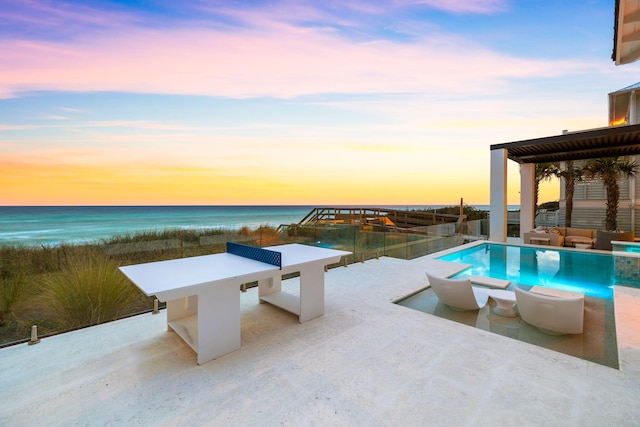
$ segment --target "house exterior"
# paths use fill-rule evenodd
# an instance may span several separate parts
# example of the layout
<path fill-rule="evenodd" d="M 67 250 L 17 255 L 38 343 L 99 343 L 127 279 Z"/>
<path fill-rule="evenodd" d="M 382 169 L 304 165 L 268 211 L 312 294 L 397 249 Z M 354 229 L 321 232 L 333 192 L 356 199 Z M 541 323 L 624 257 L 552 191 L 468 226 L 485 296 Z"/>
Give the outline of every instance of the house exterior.
<path fill-rule="evenodd" d="M 573 202 L 572 227 L 585 228 L 605 229 L 606 192 L 601 182 L 592 180 L 584 180 L 575 186 Z M 609 94 L 609 126 L 613 127 L 640 124 L 640 82 L 632 85 Z M 640 205 L 640 169 L 636 178 L 619 180 L 620 194 L 617 221 L 619 230 L 640 232 L 640 213 L 638 209 Z M 564 181 L 560 181 L 560 208 L 558 212 L 558 225 L 564 226 L 565 221 L 566 199 Z M 586 160 L 574 160 L 574 166 L 578 167 L 586 164 Z M 636 160 L 640 165 L 640 156 L 630 156 Z M 566 166 L 566 162 L 560 162 L 561 169 Z M 546 222 L 550 218 L 539 218 Z"/>

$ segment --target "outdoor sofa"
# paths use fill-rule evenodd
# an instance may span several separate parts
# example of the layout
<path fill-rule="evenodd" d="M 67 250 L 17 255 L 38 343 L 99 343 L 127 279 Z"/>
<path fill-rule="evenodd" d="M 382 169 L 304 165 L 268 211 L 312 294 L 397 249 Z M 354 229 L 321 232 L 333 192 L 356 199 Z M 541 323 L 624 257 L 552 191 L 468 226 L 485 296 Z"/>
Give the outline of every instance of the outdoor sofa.
<path fill-rule="evenodd" d="M 534 244 L 554 246 L 574 247 L 578 244 L 587 245 L 592 248 L 595 248 L 597 237 L 597 229 L 586 229 L 566 227 L 539 227 L 524 234 L 524 244 Z"/>

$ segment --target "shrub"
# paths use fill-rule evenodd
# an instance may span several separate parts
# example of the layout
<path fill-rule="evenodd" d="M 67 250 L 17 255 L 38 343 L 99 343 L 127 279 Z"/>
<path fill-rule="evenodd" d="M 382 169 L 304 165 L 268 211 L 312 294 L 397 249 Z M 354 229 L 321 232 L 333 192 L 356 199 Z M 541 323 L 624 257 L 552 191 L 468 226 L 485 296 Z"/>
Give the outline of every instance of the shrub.
<path fill-rule="evenodd" d="M 7 320 L 7 315 L 13 315 L 13 307 L 25 287 L 27 275 L 21 271 L 14 272 L 3 270 L 0 273 L 0 326 L 4 325 Z"/>
<path fill-rule="evenodd" d="M 56 313 L 59 321 L 63 327 L 71 328 L 98 324 L 115 319 L 125 313 L 128 307 L 140 293 L 118 269 L 118 265 L 104 256 L 94 253 L 72 255 L 68 260 L 65 267 L 60 272 L 49 275 L 45 280 L 45 296 Z"/>

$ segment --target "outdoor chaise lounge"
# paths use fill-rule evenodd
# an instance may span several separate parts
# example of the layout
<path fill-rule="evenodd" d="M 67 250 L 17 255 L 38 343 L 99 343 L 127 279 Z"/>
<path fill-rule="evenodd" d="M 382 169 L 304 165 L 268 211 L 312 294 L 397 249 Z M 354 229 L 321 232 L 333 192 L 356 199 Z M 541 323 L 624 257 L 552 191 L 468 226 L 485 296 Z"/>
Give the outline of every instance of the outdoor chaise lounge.
<path fill-rule="evenodd" d="M 435 277 L 427 273 L 427 277 L 432 288 L 439 300 L 446 305 L 455 310 L 463 311 L 468 310 L 477 310 L 485 306 L 488 300 L 488 295 L 485 289 L 473 287 L 469 279 L 452 279 Z"/>
<path fill-rule="evenodd" d="M 521 319 L 544 332 L 552 335 L 579 334 L 583 333 L 584 305 L 584 295 L 569 297 L 558 297 L 543 295 L 527 291 L 519 287 L 515 287 L 515 291 L 517 306 Z"/>

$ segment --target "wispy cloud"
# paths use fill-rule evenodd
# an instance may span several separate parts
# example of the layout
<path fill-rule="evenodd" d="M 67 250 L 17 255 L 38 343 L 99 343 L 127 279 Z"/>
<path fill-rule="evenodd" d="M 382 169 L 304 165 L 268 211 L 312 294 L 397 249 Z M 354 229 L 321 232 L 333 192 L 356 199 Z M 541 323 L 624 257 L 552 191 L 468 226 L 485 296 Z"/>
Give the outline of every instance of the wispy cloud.
<path fill-rule="evenodd" d="M 145 120 L 115 120 L 113 121 L 90 121 L 79 123 L 74 123 L 73 127 L 77 129 L 88 128 L 111 128 L 121 130 L 132 129 L 148 131 L 152 130 L 161 131 L 183 131 L 187 130 L 196 131 L 210 131 L 214 129 L 213 127 L 206 128 L 181 124 L 176 124 Z M 11 131 L 23 131 L 49 129 L 65 129 L 70 126 L 66 124 L 43 124 L 41 123 L 29 125 L 9 125 L 0 123 L 0 130 Z M 45 115 L 42 119 L 53 121 L 66 121 L 71 119 L 69 117 L 57 115 Z M 221 130 L 226 128 L 217 128 Z"/>
<path fill-rule="evenodd" d="M 0 19 L 4 24 L 4 29 L 0 33 L 5 36 L 13 34 L 20 39 L 73 39 L 91 32 L 113 31 L 117 28 L 139 24 L 143 22 L 138 15 L 123 8 L 119 10 L 110 9 L 72 0 L 60 1 L 22 0 L 18 2 L 6 1 L 0 8 Z"/>
<path fill-rule="evenodd" d="M 59 40 L 39 38 L 7 37 L 3 44 L 0 64 L 0 97 L 11 97 L 23 92 L 42 90 L 79 91 L 116 91 L 140 93 L 191 94 L 231 97 L 294 97 L 308 94 L 335 93 L 463 92 L 496 90 L 511 79 L 579 73 L 590 66 L 575 60 L 553 61 L 513 57 L 494 51 L 467 38 L 430 27 L 422 34 L 413 34 L 411 40 L 398 40 L 375 31 L 373 26 L 363 25 L 363 19 L 339 18 L 336 4 L 329 3 L 321 7 L 308 3 L 273 3 L 266 7 L 230 8 L 208 3 L 196 5 L 204 14 L 227 17 L 220 25 L 212 25 L 206 21 L 176 19 L 173 25 L 159 29 L 140 23 L 122 11 L 107 11 L 105 16 L 75 3 L 73 8 L 54 7 L 29 1 L 28 6 L 49 25 L 60 25 L 67 22 L 88 27 L 81 37 Z M 496 0 L 439 2 L 429 0 L 418 2 L 392 2 L 385 4 L 354 3 L 348 10 L 359 15 L 376 16 L 393 10 L 424 5 L 453 12 L 489 13 L 505 8 L 505 2 Z"/>
<path fill-rule="evenodd" d="M 426 5 L 433 8 L 456 13 L 479 13 L 483 14 L 490 13 L 502 12 L 506 10 L 508 6 L 508 0 L 422 0 L 411 0 L 407 2 L 401 1 L 401 3 L 410 4 L 419 4 Z"/>
<path fill-rule="evenodd" d="M 4 44 L 0 69 L 0 96 L 9 97 L 24 91 L 43 90 L 82 91 L 118 91 L 140 93 L 191 94 L 233 97 L 289 97 L 321 93 L 461 92 L 494 90 L 511 79 L 518 78 L 553 76 L 584 71 L 591 66 L 577 61 L 551 61 L 510 57 L 487 49 L 463 38 L 442 34 L 410 44 L 385 40 L 357 43 L 320 30 L 288 28 L 266 34 L 237 33 L 229 34 L 204 29 L 166 31 L 138 30 L 69 43 L 8 41 Z"/>

